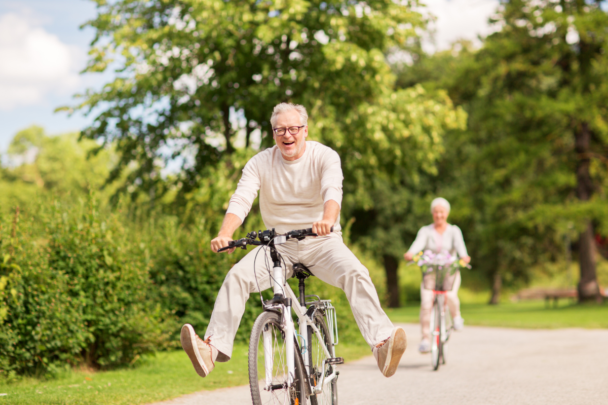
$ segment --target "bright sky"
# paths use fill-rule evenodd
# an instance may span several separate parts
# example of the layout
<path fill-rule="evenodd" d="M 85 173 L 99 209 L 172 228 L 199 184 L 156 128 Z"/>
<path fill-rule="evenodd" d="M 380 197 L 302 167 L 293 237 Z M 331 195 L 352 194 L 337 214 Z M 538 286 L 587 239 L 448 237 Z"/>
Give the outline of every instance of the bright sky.
<path fill-rule="evenodd" d="M 81 129 L 91 120 L 80 115 L 69 117 L 64 113 L 52 113 L 56 107 L 73 103 L 72 95 L 81 92 L 90 87 L 97 87 L 112 77 L 108 75 L 79 75 L 86 63 L 88 45 L 93 37 L 93 29 L 80 30 L 79 26 L 95 16 L 95 5 L 86 0 L 0 0 L 0 152 L 5 150 L 16 132 L 33 124 L 41 125 L 51 134 Z M 475 39 L 478 34 L 485 34 L 489 32 L 487 20 L 498 5 L 498 0 L 426 0 L 429 11 L 437 17 L 434 49 L 445 49 L 452 42 L 460 38 Z"/>

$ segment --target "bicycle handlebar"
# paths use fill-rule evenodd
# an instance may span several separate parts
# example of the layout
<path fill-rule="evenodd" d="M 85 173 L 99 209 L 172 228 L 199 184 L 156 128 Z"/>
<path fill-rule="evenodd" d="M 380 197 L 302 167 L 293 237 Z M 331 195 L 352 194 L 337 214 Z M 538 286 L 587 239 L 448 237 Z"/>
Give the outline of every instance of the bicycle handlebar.
<path fill-rule="evenodd" d="M 309 236 L 318 236 L 318 234 L 312 232 L 312 228 L 305 228 L 307 229 L 293 230 L 283 234 L 276 233 L 274 229 L 256 232 L 254 231 L 248 233 L 246 237 L 236 240 L 230 241 L 228 246 L 221 248 L 217 251 L 218 253 L 224 251 L 234 248 L 246 249 L 248 245 L 269 245 L 270 243 L 274 243 L 275 239 L 283 236 L 285 239 L 282 243 L 288 240 L 293 239 L 302 240 Z M 333 225 L 329 231 L 333 233 Z M 259 239 L 259 241 L 255 239 Z"/>

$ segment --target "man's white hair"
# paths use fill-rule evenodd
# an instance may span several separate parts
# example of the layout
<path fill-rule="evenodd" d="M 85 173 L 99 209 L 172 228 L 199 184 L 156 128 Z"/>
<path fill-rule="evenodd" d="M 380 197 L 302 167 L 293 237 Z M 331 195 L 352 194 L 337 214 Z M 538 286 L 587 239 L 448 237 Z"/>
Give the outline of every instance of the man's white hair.
<path fill-rule="evenodd" d="M 431 214 L 436 206 L 443 206 L 448 212 L 449 213 L 451 208 L 450 203 L 444 198 L 440 197 L 434 199 L 431 204 Z"/>
<path fill-rule="evenodd" d="M 294 104 L 288 103 L 280 103 L 274 107 L 270 120 L 272 128 L 276 126 L 277 116 L 280 114 L 288 111 L 295 110 L 299 113 L 300 117 L 300 125 L 307 125 L 308 115 L 305 107 L 301 105 Z"/>

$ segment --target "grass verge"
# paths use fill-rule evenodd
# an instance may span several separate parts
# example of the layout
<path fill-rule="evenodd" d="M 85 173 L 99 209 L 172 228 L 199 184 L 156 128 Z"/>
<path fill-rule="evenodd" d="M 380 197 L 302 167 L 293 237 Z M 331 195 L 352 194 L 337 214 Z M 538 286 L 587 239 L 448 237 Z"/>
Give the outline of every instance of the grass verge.
<path fill-rule="evenodd" d="M 247 345 L 235 345 L 232 361 L 225 363 L 218 363 L 214 371 L 205 379 L 200 378 L 194 371 L 184 351 L 164 352 L 148 358 L 140 365 L 134 368 L 94 373 L 79 371 L 68 372 L 52 380 L 24 379 L 15 383 L 7 384 L 0 381 L 0 394 L 8 394 L 0 397 L 0 404 L 57 405 L 71 404 L 94 405 L 145 404 L 165 400 L 194 392 L 248 384 L 247 365 Z M 337 347 L 337 353 L 348 361 L 356 360 L 371 353 L 368 346 L 364 344 L 346 345 L 340 343 Z"/>
<path fill-rule="evenodd" d="M 461 303 L 461 311 L 466 325 L 538 329 L 549 329 L 578 327 L 583 328 L 608 328 L 608 305 L 586 304 L 573 304 L 562 301 L 558 307 L 546 307 L 544 301 L 528 301 L 517 303 L 502 303 L 496 306 L 484 304 Z M 402 308 L 386 310 L 392 322 L 413 323 L 419 322 L 419 306 L 408 306 Z"/>

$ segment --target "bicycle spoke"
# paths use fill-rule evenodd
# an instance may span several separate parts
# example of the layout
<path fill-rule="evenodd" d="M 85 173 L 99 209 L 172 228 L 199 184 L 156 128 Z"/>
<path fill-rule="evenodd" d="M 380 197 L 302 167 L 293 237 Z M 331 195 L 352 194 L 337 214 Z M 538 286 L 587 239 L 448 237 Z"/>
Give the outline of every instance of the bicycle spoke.
<path fill-rule="evenodd" d="M 322 316 L 318 316 L 315 320 L 315 325 L 320 332 L 321 338 L 310 329 L 310 334 L 311 352 L 310 356 L 312 368 L 311 377 L 314 386 L 318 386 L 323 379 L 323 391 L 311 399 L 312 405 L 334 405 L 334 401 L 336 386 L 326 379 L 334 372 L 332 366 L 328 365 L 323 366 L 324 360 L 327 360 L 328 357 L 324 349 L 326 347 L 331 354 L 331 337 Z"/>
<path fill-rule="evenodd" d="M 286 346 L 280 329 L 275 325 L 269 323 L 265 326 L 270 329 L 270 334 L 272 341 L 270 347 L 270 353 L 266 353 L 264 349 L 264 342 L 261 338 L 258 347 L 258 375 L 259 379 L 258 384 L 261 402 L 261 404 L 284 405 L 291 404 L 290 391 L 288 384 L 288 375 L 286 357 Z M 270 377 L 270 382 L 268 383 L 268 377 Z"/>

